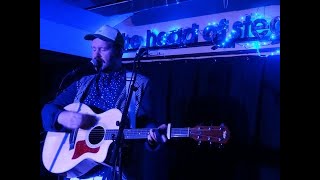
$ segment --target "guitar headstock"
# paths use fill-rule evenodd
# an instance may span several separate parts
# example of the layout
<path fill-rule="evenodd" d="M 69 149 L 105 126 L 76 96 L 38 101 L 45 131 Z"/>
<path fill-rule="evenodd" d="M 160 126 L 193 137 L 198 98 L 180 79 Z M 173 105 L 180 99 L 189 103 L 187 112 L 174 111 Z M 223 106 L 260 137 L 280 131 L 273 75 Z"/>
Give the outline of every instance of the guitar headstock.
<path fill-rule="evenodd" d="M 226 144 L 228 141 L 230 137 L 230 132 L 228 128 L 222 124 L 219 126 L 196 126 L 192 128 L 190 128 L 190 137 L 195 140 L 197 141 L 215 143 Z"/>

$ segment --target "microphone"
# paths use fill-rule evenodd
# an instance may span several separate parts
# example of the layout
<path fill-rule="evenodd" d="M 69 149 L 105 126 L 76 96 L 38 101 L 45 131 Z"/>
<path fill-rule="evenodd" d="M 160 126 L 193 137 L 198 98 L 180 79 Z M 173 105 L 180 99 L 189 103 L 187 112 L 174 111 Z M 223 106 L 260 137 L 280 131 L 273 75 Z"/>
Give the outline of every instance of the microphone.
<path fill-rule="evenodd" d="M 148 54 L 148 48 L 144 47 L 140 47 L 137 51 L 136 53 L 136 57 L 141 57 L 145 55 L 147 52 Z"/>
<path fill-rule="evenodd" d="M 85 63 L 84 64 L 77 67 L 71 71 L 71 75 L 74 75 L 80 73 L 86 73 L 84 74 L 92 72 L 93 68 L 94 70 L 93 66 L 95 67 L 94 63 L 91 61 L 93 60 L 89 61 Z"/>
<path fill-rule="evenodd" d="M 79 79 L 83 76 L 87 75 L 96 74 L 97 72 L 95 68 L 96 66 L 93 61 L 92 59 L 91 61 L 87 61 L 87 62 L 77 67 L 65 75 L 62 79 L 58 88 L 57 95 L 64 89 L 68 86 L 73 82 Z"/>
<path fill-rule="evenodd" d="M 93 59 L 90 61 L 97 70 L 99 72 L 102 66 L 102 61 L 99 61 L 95 59 Z"/>

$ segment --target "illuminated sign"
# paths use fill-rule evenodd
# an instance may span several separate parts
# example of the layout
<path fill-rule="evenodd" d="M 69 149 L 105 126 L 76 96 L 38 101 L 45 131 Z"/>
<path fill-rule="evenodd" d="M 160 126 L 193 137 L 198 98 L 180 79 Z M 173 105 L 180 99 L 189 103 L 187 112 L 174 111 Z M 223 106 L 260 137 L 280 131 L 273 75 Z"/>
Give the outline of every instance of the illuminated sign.
<path fill-rule="evenodd" d="M 226 18 L 222 18 L 217 22 L 207 23 L 205 24 L 202 22 L 203 29 L 199 23 L 190 23 L 190 27 L 184 28 L 178 28 L 168 31 L 159 31 L 150 29 L 145 29 L 147 33 L 136 35 L 131 35 L 123 33 L 125 40 L 125 50 L 136 49 L 142 46 L 149 48 L 159 49 L 163 48 L 178 47 L 199 46 L 209 44 L 213 45 L 212 49 L 221 48 L 230 48 L 234 47 L 235 43 L 240 43 L 259 42 L 263 45 L 275 44 L 280 43 L 280 17 L 277 12 L 272 18 L 256 13 L 251 13 L 239 18 L 241 20 L 230 20 Z M 239 16 L 239 12 L 232 12 L 235 14 Z"/>

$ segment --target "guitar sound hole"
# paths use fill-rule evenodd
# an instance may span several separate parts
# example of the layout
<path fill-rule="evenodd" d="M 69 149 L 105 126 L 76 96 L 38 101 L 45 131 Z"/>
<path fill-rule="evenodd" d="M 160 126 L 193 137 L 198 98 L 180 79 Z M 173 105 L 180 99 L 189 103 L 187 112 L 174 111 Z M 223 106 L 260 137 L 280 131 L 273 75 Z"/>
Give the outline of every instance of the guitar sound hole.
<path fill-rule="evenodd" d="M 92 144 L 97 144 L 103 140 L 104 138 L 104 129 L 100 126 L 96 126 L 98 127 L 93 128 L 90 133 L 89 136 L 89 142 Z"/>

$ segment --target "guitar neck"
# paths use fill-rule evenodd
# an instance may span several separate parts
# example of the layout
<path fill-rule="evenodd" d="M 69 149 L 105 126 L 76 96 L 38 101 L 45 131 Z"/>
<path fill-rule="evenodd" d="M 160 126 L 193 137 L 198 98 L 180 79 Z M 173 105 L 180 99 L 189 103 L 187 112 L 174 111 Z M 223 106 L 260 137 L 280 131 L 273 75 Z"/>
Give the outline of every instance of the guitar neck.
<path fill-rule="evenodd" d="M 150 128 L 140 128 L 138 129 L 124 129 L 124 138 L 127 139 L 146 139 L 150 130 Z M 171 128 L 170 138 L 177 137 L 189 137 L 190 135 L 190 128 Z M 106 140 L 110 140 L 114 139 L 117 136 L 118 130 L 113 129 L 115 130 L 106 130 L 105 139 Z"/>

